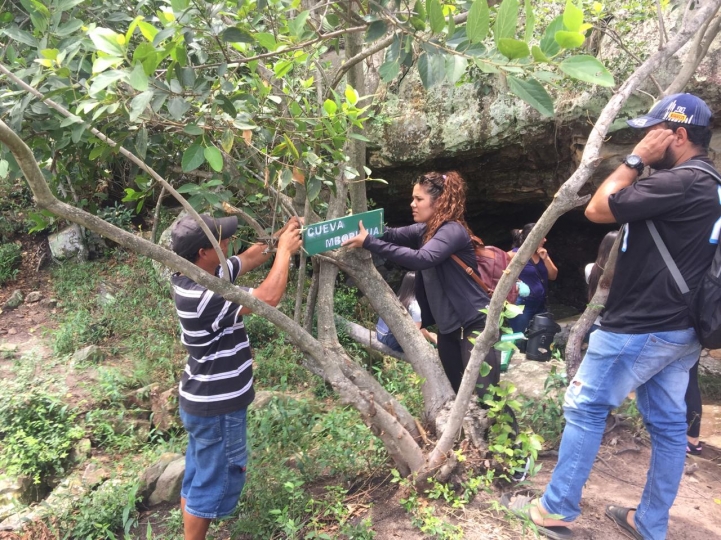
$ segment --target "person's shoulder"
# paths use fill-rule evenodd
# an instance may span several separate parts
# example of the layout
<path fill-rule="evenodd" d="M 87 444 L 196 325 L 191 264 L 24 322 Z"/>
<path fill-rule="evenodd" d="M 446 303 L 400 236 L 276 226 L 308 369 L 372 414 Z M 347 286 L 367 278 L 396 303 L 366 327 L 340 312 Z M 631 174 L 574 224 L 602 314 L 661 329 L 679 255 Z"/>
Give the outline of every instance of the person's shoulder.
<path fill-rule="evenodd" d="M 436 233 L 437 234 L 442 231 L 448 234 L 457 235 L 465 237 L 470 241 L 470 236 L 464 225 L 457 221 L 447 221 L 442 224 L 438 229 Z"/>

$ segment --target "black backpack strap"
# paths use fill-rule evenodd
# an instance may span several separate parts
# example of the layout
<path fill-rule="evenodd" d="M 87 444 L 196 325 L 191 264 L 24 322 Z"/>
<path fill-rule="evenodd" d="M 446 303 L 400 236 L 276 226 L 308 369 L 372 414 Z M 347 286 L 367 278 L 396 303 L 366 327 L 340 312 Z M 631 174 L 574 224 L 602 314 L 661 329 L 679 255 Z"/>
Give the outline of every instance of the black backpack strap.
<path fill-rule="evenodd" d="M 657 247 L 673 278 L 682 294 L 685 295 L 690 292 L 689 288 L 675 263 L 652 220 L 646 220 L 646 224 Z M 703 161 L 691 159 L 671 170 L 690 169 L 694 169 L 703 171 L 710 175 L 721 185 L 721 175 L 714 167 Z"/>
<path fill-rule="evenodd" d="M 660 235 L 653 221 L 651 220 L 646 220 L 646 224 L 657 247 L 673 278 L 682 294 L 684 295 L 690 292 L 688 286 L 680 272 L 677 266 Z"/>
<path fill-rule="evenodd" d="M 721 174 L 712 166 L 705 162 L 698 160 L 691 159 L 678 166 L 673 168 L 673 170 L 686 169 L 692 169 L 701 170 L 707 173 L 711 176 L 721 185 Z"/>

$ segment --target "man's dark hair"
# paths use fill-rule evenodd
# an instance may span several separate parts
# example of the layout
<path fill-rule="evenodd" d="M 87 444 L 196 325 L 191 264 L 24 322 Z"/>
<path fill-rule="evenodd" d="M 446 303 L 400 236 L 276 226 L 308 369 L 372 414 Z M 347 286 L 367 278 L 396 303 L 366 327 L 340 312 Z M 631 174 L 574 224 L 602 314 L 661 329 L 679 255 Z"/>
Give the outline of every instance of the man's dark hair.
<path fill-rule="evenodd" d="M 711 118 L 709 122 L 709 126 L 701 126 L 665 121 L 664 125 L 675 133 L 678 128 L 682 127 L 686 129 L 688 135 L 688 139 L 691 143 L 707 152 L 708 151 L 712 135 L 713 118 Z"/>

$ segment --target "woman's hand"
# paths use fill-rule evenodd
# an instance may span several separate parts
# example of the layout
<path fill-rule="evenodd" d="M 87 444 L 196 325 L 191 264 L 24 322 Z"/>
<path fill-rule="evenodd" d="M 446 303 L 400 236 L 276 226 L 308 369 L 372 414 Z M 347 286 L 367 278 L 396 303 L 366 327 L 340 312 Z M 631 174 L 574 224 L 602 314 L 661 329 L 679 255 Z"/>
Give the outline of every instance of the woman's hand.
<path fill-rule="evenodd" d="M 548 272 L 548 280 L 555 280 L 558 274 L 558 270 L 548 254 L 546 249 L 542 247 L 539 247 L 536 252 L 539 257 L 543 262 Z"/>
<path fill-rule="evenodd" d="M 357 248 L 362 248 L 365 240 L 368 235 L 367 231 L 364 227 L 362 221 L 359 221 L 359 233 L 355 236 L 347 240 L 341 244 L 342 247 Z"/>
<path fill-rule="evenodd" d="M 542 260 L 545 260 L 547 258 L 548 254 L 546 248 L 540 247 L 539 247 L 536 252 Z"/>

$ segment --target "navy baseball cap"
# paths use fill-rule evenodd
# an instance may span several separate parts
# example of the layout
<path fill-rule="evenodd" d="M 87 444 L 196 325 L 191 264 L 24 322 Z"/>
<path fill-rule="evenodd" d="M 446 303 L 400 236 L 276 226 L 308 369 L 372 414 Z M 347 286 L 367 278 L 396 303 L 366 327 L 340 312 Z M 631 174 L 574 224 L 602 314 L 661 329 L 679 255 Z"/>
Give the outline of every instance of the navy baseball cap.
<path fill-rule="evenodd" d="M 196 255 L 201 248 L 205 248 L 211 245 L 210 241 L 205 233 L 200 226 L 192 216 L 186 215 L 179 220 L 174 226 L 171 232 L 172 251 L 185 258 Z M 221 218 L 214 218 L 205 214 L 199 215 L 219 242 L 220 241 L 230 237 L 237 231 L 238 221 L 237 216 L 232 216 Z"/>
<path fill-rule="evenodd" d="M 653 126 L 663 122 L 670 122 L 707 127 L 709 126 L 712 116 L 712 112 L 703 100 L 691 94 L 685 93 L 668 95 L 656 103 L 646 115 L 633 119 L 627 120 L 628 125 L 634 128 L 645 128 Z"/>

